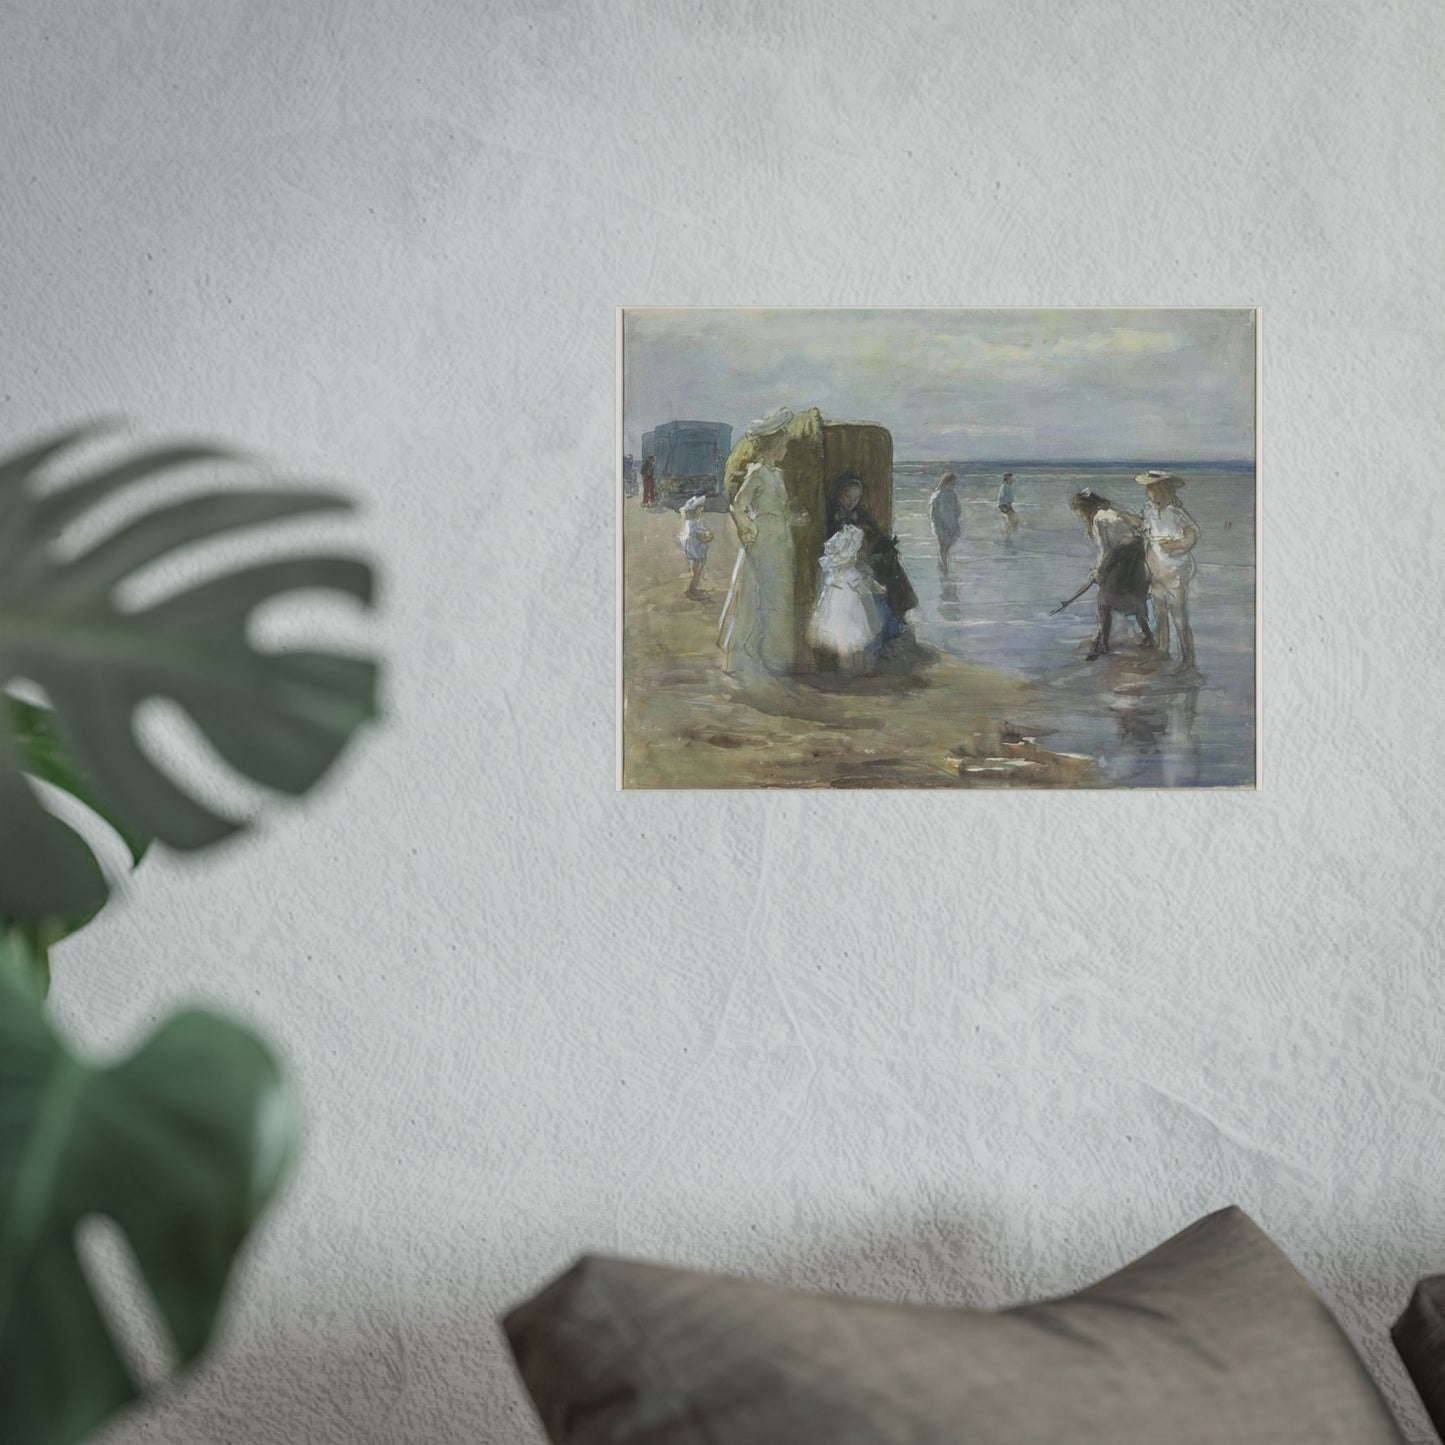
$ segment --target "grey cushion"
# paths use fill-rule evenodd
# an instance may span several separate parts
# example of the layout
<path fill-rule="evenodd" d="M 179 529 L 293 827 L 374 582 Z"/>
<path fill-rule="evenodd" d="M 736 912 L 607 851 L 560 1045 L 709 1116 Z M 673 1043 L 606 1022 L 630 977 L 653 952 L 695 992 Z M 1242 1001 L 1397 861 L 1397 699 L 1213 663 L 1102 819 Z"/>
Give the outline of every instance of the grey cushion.
<path fill-rule="evenodd" d="M 863 1302 L 617 1259 L 587 1257 L 504 1320 L 514 1356 L 551 1440 L 564 1445 L 1225 1445 L 1400 1445 L 1402 1438 L 1345 1335 L 1284 1254 L 1238 1209 L 1210 1215 L 1111 1277 L 1067 1298 L 995 1313 Z"/>
<path fill-rule="evenodd" d="M 1409 1373 L 1438 1433 L 1445 1441 L 1445 1275 L 1438 1275 L 1420 1281 L 1406 1309 L 1391 1331 L 1397 1350 Z"/>

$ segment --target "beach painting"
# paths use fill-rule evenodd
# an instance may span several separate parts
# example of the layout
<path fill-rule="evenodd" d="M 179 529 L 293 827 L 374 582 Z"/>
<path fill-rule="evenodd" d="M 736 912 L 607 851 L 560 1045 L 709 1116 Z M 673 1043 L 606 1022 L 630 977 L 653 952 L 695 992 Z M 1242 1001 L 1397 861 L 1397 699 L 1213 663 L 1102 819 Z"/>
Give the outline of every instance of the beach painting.
<path fill-rule="evenodd" d="M 620 785 L 628 789 L 807 788 L 1251 788 L 1257 785 L 1257 313 L 1248 309 L 625 309 L 619 313 Z"/>

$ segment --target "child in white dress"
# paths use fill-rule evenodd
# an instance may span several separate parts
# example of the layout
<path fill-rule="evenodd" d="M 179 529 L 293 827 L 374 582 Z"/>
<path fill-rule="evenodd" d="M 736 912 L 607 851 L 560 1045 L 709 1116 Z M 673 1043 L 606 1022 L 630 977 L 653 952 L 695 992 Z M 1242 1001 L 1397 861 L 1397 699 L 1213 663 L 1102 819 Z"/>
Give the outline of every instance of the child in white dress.
<path fill-rule="evenodd" d="M 694 496 L 679 508 L 683 521 L 683 527 L 679 535 L 679 543 L 691 567 L 691 579 L 685 594 L 689 599 L 700 600 L 706 597 L 700 585 L 707 558 L 709 545 L 713 539 L 713 534 L 707 530 L 702 518 L 702 514 L 706 499 L 702 496 Z"/>
<path fill-rule="evenodd" d="M 866 671 L 869 664 L 868 654 L 881 635 L 882 621 L 877 599 L 885 593 L 884 587 L 874 579 L 860 553 L 866 539 L 861 529 L 847 524 L 827 539 L 820 562 L 821 570 L 819 597 L 808 626 L 808 640 L 817 648 L 835 654 L 843 668 L 852 675 Z"/>

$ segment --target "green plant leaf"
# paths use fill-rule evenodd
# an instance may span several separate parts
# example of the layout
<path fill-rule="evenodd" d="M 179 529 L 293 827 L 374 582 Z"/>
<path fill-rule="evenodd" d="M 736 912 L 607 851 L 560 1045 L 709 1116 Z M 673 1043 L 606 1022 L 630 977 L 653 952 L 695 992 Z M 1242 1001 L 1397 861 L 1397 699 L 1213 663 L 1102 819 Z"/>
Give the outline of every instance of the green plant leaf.
<path fill-rule="evenodd" d="M 139 1393 L 75 1252 L 75 1230 L 86 1216 L 107 1216 L 123 1231 L 184 1368 L 197 1358 L 210 1338 L 237 1252 L 279 1184 L 295 1133 L 294 1110 L 272 1058 L 258 1040 L 232 1022 L 199 1010 L 172 1015 L 137 1053 L 108 1068 L 91 1068 L 63 1046 L 23 983 L 13 934 L 0 937 L 0 1440 L 27 1445 L 67 1445 L 81 1439 Z"/>
<path fill-rule="evenodd" d="M 178 703 L 225 761 L 256 783 L 296 796 L 310 789 L 329 768 L 357 728 L 374 715 L 376 667 L 372 660 L 316 651 L 259 652 L 247 638 L 248 621 L 259 605 L 297 589 L 328 589 L 370 604 L 374 577 L 368 564 L 356 558 L 321 554 L 292 556 L 214 577 L 134 611 L 116 605 L 118 586 L 179 549 L 243 528 L 347 508 L 347 499 L 322 491 L 275 488 L 218 490 L 151 508 L 74 558 L 59 556 L 54 543 L 62 530 L 137 483 L 187 465 L 235 458 L 213 447 L 184 445 L 145 451 L 47 491 L 37 489 L 37 472 L 90 434 L 77 429 L 0 462 L 0 689 L 22 679 L 42 688 L 54 713 L 44 718 L 70 780 L 57 782 L 93 805 L 133 846 L 153 837 L 177 849 L 202 849 L 234 833 L 240 825 L 202 803 L 153 762 L 136 740 L 134 713 L 149 698 Z M 78 834 L 43 807 L 23 774 L 45 775 L 46 759 L 12 732 L 0 728 L 0 919 L 84 918 L 103 902 L 109 889 L 92 851 Z"/>
<path fill-rule="evenodd" d="M 8 709 L 12 734 L 27 772 L 72 796 L 102 819 L 117 833 L 128 851 L 133 866 L 139 864 L 151 840 L 130 827 L 96 793 L 92 784 L 65 754 L 51 710 L 12 696 L 0 699 Z M 49 948 L 89 923 L 105 900 L 101 899 L 68 917 L 32 918 L 18 926 L 32 950 L 45 991 L 49 989 Z"/>
<path fill-rule="evenodd" d="M 151 841 L 149 836 L 131 827 L 96 792 L 94 786 L 63 751 L 53 710 L 13 697 L 7 697 L 11 728 L 23 758 L 25 768 L 32 776 L 47 782 L 73 797 L 99 816 L 115 831 L 127 848 L 133 864 L 139 864 Z"/>
<path fill-rule="evenodd" d="M 40 936 L 41 926 L 32 923 L 0 927 L 0 969 L 8 972 L 13 980 L 18 982 L 29 995 L 41 1001 L 48 995 L 50 980 L 48 945 Z"/>

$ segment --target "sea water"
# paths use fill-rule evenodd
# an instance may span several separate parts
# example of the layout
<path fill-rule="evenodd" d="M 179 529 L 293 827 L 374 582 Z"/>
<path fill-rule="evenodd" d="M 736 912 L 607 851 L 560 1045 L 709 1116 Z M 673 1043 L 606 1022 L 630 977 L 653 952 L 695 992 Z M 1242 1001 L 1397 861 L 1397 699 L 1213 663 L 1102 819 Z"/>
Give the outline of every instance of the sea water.
<path fill-rule="evenodd" d="M 1030 683 L 1024 712 L 1010 723 L 1052 749 L 1091 756 L 1105 780 L 1119 786 L 1251 786 L 1256 780 L 1256 519 L 1254 471 L 1246 467 L 1175 466 L 1170 469 L 1186 481 L 1179 499 L 1201 528 L 1190 608 L 1200 680 L 1175 679 L 1179 639 L 1172 638 L 1174 660 L 1161 664 L 1135 646 L 1140 634 L 1134 618 L 1115 613 L 1111 655 L 1089 662 L 1084 658 L 1097 627 L 1095 592 L 1090 591 L 1056 616 L 1051 611 L 1086 582 L 1098 551 L 1068 500 L 1085 486 L 1136 513 L 1144 503 L 1144 490 L 1133 478 L 1144 466 L 1131 464 L 1014 467 L 1014 503 L 1020 526 L 1007 537 L 996 499 L 1004 467 L 903 463 L 894 470 L 894 533 L 920 601 L 915 631 L 921 641 L 981 665 L 1017 673 Z M 951 553 L 949 579 L 941 577 L 927 501 L 944 470 L 957 472 L 963 532 Z"/>

